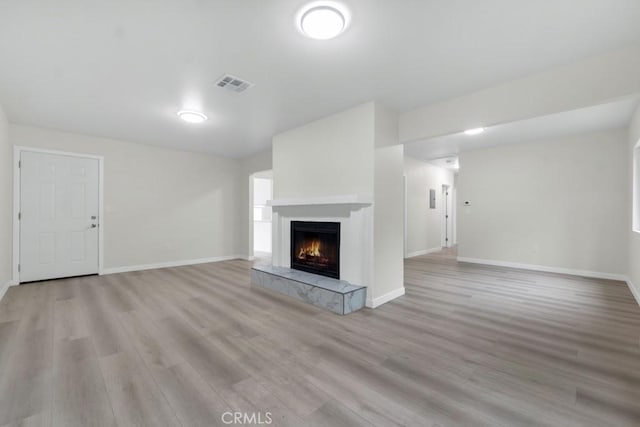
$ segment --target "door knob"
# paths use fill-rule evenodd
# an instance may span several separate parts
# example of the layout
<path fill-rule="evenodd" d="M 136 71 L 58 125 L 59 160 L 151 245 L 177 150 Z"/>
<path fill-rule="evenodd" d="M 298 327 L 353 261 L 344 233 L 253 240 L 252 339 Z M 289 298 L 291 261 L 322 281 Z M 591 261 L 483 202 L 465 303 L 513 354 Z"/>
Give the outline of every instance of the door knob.
<path fill-rule="evenodd" d="M 91 227 L 92 229 L 97 227 L 97 225 L 95 224 L 91 224 Z"/>

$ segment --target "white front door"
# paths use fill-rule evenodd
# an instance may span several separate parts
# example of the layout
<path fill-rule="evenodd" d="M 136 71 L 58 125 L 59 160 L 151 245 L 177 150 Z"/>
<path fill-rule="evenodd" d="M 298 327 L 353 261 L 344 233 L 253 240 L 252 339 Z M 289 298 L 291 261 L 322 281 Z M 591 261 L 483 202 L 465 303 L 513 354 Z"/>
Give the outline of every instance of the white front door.
<path fill-rule="evenodd" d="M 99 245 L 98 221 L 99 203 L 99 159 L 24 151 L 21 154 L 20 184 L 20 282 L 25 282 L 98 273 Z"/>

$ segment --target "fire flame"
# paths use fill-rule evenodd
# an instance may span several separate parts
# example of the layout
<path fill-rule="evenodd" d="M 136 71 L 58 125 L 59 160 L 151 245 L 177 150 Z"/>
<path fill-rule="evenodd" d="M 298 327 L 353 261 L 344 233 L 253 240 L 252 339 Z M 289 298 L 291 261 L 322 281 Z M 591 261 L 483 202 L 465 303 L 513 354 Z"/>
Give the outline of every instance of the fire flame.
<path fill-rule="evenodd" d="M 303 259 L 308 256 L 318 257 L 321 256 L 320 249 L 320 240 L 313 240 L 305 247 L 301 247 L 299 253 L 298 258 Z"/>

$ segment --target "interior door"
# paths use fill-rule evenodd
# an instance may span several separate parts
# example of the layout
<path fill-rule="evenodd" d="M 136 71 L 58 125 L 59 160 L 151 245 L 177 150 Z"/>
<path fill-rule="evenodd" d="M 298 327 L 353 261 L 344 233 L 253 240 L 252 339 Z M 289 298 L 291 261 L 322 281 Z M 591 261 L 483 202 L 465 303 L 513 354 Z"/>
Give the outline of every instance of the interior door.
<path fill-rule="evenodd" d="M 443 240 L 442 247 L 449 247 L 449 237 L 450 233 L 449 220 L 449 202 L 450 204 L 449 195 L 449 186 L 443 186 L 443 205 L 444 209 L 443 228 Z"/>
<path fill-rule="evenodd" d="M 24 282 L 92 274 L 98 274 L 99 244 L 98 222 L 99 204 L 99 159 L 22 151 L 20 161 L 21 186 L 20 227 L 20 282 Z"/>

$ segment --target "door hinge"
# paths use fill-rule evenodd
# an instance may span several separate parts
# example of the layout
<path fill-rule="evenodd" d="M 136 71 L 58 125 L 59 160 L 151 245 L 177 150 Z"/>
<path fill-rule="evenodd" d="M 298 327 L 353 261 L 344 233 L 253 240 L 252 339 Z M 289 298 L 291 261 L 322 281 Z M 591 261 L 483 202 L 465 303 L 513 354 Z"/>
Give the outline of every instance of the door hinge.
<path fill-rule="evenodd" d="M 19 160 L 18 163 L 18 168 L 21 168 L 21 160 Z"/>
<path fill-rule="evenodd" d="M 447 219 L 450 217 L 447 215 L 445 215 L 445 218 Z"/>
<path fill-rule="evenodd" d="M 21 270 L 21 266 L 22 265 L 18 264 L 18 272 L 22 271 Z"/>
<path fill-rule="evenodd" d="M 18 215 L 18 220 L 21 220 L 21 212 L 19 212 Z"/>

